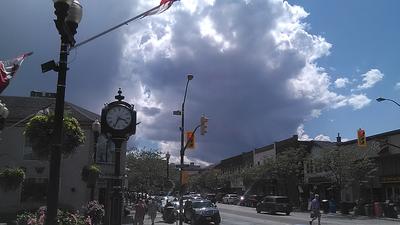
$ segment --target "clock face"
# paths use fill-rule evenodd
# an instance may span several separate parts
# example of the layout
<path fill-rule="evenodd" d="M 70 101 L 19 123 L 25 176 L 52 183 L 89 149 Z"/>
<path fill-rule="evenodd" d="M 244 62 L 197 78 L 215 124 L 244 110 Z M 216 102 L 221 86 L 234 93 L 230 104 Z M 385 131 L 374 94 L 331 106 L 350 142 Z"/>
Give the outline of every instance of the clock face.
<path fill-rule="evenodd" d="M 122 130 L 126 128 L 131 124 L 132 120 L 132 116 L 131 111 L 127 108 L 123 106 L 115 106 L 108 110 L 106 117 L 106 121 L 109 127 L 110 127 L 116 130 Z"/>

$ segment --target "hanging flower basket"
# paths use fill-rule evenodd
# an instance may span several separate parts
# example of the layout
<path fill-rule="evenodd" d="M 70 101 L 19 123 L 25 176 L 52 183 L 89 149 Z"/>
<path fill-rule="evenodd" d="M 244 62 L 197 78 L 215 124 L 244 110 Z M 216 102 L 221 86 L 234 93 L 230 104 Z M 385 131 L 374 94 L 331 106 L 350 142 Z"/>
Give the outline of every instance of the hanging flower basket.
<path fill-rule="evenodd" d="M 19 168 L 13 169 L 10 168 L 6 168 L 0 172 L 0 188 L 5 191 L 9 191 L 18 189 L 23 181 L 24 181 L 25 175 L 25 174 L 23 170 Z"/>
<path fill-rule="evenodd" d="M 29 141 L 32 147 L 33 152 L 40 158 L 48 158 L 53 146 L 54 115 L 36 115 L 29 121 L 25 129 L 25 134 Z M 63 138 L 63 143 L 61 149 L 63 155 L 67 156 L 75 152 L 76 148 L 80 145 L 84 143 L 85 137 L 84 133 L 80 127 L 79 122 L 75 118 L 68 116 L 64 117 L 63 130 L 64 135 Z"/>
<path fill-rule="evenodd" d="M 96 183 L 97 179 L 98 179 L 101 172 L 100 167 L 94 164 L 93 165 L 85 166 L 83 167 L 82 172 L 82 180 L 86 182 L 87 182 L 88 186 L 91 187 Z"/>

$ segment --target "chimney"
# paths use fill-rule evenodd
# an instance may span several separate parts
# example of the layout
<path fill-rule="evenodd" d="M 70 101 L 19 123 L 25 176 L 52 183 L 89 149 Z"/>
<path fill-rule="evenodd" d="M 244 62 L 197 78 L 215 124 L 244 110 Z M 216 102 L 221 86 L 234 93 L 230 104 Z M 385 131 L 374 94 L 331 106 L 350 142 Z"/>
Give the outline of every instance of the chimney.
<path fill-rule="evenodd" d="M 337 143 L 341 143 L 341 139 L 340 134 L 339 132 L 338 135 L 336 139 L 337 139 Z"/>

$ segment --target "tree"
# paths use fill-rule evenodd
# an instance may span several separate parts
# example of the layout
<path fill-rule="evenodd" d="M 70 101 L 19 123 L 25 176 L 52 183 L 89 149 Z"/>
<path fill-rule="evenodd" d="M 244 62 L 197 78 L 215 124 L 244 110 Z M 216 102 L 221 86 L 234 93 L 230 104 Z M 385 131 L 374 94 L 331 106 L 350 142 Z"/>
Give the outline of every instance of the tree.
<path fill-rule="evenodd" d="M 326 171 L 330 174 L 331 178 L 337 187 L 338 186 L 341 190 L 347 184 L 354 181 L 359 182 L 365 179 L 369 172 L 376 168 L 376 164 L 364 154 L 360 154 L 360 153 L 353 149 L 338 149 L 336 150 L 330 150 L 325 152 L 317 159 L 315 161 L 316 166 Z"/>
<path fill-rule="evenodd" d="M 214 169 L 210 169 L 202 172 L 198 174 L 192 175 L 189 179 L 189 188 L 190 190 L 203 193 L 208 192 L 217 192 L 217 188 L 224 187 L 227 181 L 229 181 L 228 178 L 221 173 L 220 170 Z"/>
<path fill-rule="evenodd" d="M 170 172 L 169 177 L 172 183 L 166 180 L 166 161 L 162 156 L 161 152 L 155 149 L 150 149 L 148 150 L 145 148 L 140 149 L 134 146 L 127 155 L 127 160 L 126 164 L 129 169 L 127 173 L 128 177 L 129 187 L 131 190 L 143 192 L 153 193 L 158 192 L 164 189 L 170 189 L 174 187 L 176 182 L 179 178 L 174 168 L 170 164 Z"/>

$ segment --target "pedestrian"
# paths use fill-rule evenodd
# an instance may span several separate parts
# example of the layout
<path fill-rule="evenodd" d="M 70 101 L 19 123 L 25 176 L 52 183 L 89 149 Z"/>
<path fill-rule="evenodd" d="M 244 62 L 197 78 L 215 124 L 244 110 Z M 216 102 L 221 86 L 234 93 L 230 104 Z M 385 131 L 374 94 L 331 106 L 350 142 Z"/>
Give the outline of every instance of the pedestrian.
<path fill-rule="evenodd" d="M 139 199 L 137 204 L 135 206 L 135 210 L 134 225 L 143 225 L 144 221 L 144 219 L 146 211 L 146 206 L 142 199 Z"/>
<path fill-rule="evenodd" d="M 309 223 L 311 225 L 314 220 L 318 219 L 318 225 L 320 225 L 320 221 L 321 217 L 320 208 L 319 195 L 317 194 L 315 194 L 315 196 L 313 200 L 311 202 L 311 208 L 310 217 L 311 219 Z"/>
<path fill-rule="evenodd" d="M 148 206 L 148 214 L 151 220 L 151 225 L 154 225 L 154 223 L 157 213 L 157 204 L 155 200 L 156 199 L 150 199 Z"/>

